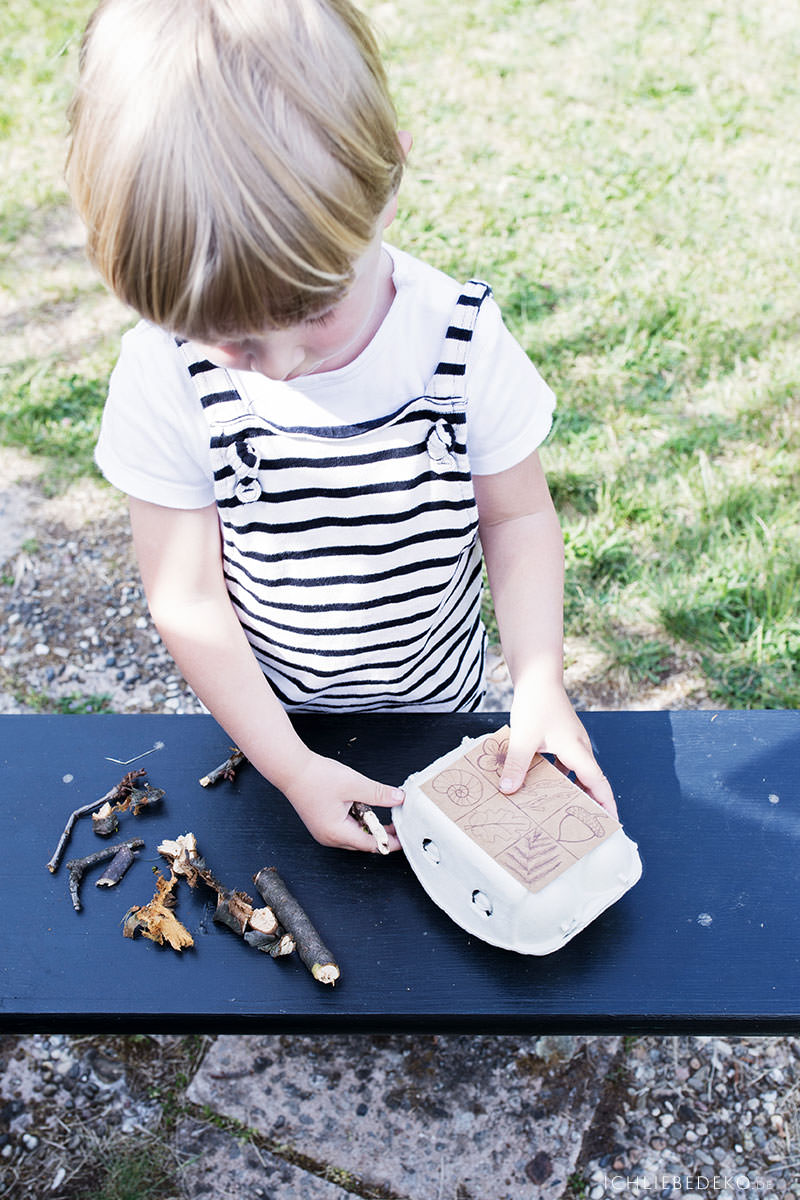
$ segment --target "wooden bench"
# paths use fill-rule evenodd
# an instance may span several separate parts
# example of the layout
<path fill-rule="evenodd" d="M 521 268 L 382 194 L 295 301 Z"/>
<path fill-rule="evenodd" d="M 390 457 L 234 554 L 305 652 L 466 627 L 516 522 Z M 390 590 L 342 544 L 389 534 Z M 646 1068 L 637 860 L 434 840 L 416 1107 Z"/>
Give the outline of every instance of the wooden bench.
<path fill-rule="evenodd" d="M 0 1031 L 375 1032 L 379 1031 L 800 1033 L 800 712 L 692 712 L 584 713 L 585 724 L 615 790 L 626 830 L 639 844 L 645 873 L 634 889 L 558 953 L 542 958 L 517 956 L 469 937 L 429 901 L 400 853 L 386 857 L 326 849 L 314 843 L 289 806 L 248 764 L 233 782 L 204 790 L 197 779 L 228 755 L 228 739 L 211 718 L 194 716 L 3 716 L 0 720 L 0 886 L 4 929 L 0 993 Z M 340 961 L 342 977 L 335 989 L 315 983 L 297 958 L 273 962 L 212 921 L 211 892 L 181 885 L 176 914 L 193 934 L 196 946 L 181 953 L 122 936 L 121 921 L 128 908 L 152 898 L 158 842 L 192 830 L 217 878 L 256 897 L 251 876 L 263 866 L 276 865 Z M 460 742 L 503 725 L 505 713 L 299 717 L 296 725 L 310 746 L 392 784 Z M 150 784 L 167 792 L 161 804 L 137 817 L 122 814 L 119 838 L 142 837 L 147 845 L 118 888 L 95 888 L 100 870 L 83 881 L 81 913 L 72 910 L 64 864 L 52 875 L 46 866 L 70 812 L 104 794 L 126 771 L 145 766 Z M 64 858 L 87 855 L 101 845 L 87 816 L 78 821 Z"/>

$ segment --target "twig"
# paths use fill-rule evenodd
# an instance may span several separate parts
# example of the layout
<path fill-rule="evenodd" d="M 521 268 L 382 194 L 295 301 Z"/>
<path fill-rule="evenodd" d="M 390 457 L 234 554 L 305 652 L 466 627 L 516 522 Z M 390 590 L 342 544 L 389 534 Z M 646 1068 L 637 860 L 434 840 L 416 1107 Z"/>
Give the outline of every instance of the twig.
<path fill-rule="evenodd" d="M 118 851 L 102 876 L 96 883 L 96 887 L 112 887 L 119 883 L 135 859 L 135 854 L 129 845 L 123 845 Z"/>
<path fill-rule="evenodd" d="M 204 787 L 212 786 L 222 779 L 234 781 L 237 769 L 246 761 L 244 754 L 235 747 L 231 747 L 230 757 L 199 780 L 200 785 Z"/>
<path fill-rule="evenodd" d="M 81 859 L 70 860 L 66 864 L 69 874 L 69 890 L 75 910 L 81 911 L 81 904 L 79 894 L 79 888 L 84 874 L 90 867 L 114 857 L 126 846 L 130 851 L 142 848 L 145 843 L 140 839 L 134 839 L 129 842 L 111 847 L 107 847 Z"/>
<path fill-rule="evenodd" d="M 389 853 L 389 845 L 388 836 L 383 825 L 374 811 L 371 807 L 360 802 L 353 802 L 348 813 L 361 824 L 362 828 L 373 836 L 377 844 L 377 849 L 379 853 L 384 855 Z"/>
<path fill-rule="evenodd" d="M 145 783 L 141 789 L 132 788 L 127 795 L 116 802 L 113 806 L 107 801 L 102 808 L 92 815 L 92 826 L 95 833 L 100 836 L 109 836 L 118 831 L 119 825 L 116 814 L 130 809 L 134 816 L 138 816 L 142 809 L 158 802 L 164 797 L 165 793 L 163 789 L 152 788 L 149 784 Z"/>
<path fill-rule="evenodd" d="M 218 881 L 199 853 L 195 836 L 190 832 L 174 840 L 165 840 L 157 849 L 167 859 L 174 874 L 185 878 L 191 887 L 196 887 L 198 880 L 217 893 L 217 904 L 213 919 L 244 938 L 248 945 L 276 956 L 291 953 L 294 948 L 294 941 L 288 938 L 271 907 L 255 909 L 252 900 L 246 893 L 228 888 Z"/>
<path fill-rule="evenodd" d="M 103 796 L 91 803 L 75 810 L 70 816 L 53 855 L 47 866 L 52 874 L 56 871 L 76 821 L 80 817 L 94 811 L 104 804 L 113 802 L 131 792 L 135 780 L 147 773 L 144 769 L 138 769 L 125 775 L 122 780 Z"/>
<path fill-rule="evenodd" d="M 300 957 L 315 979 L 322 983 L 334 985 L 340 974 L 340 970 L 305 911 L 290 892 L 274 867 L 261 869 L 253 878 L 256 887 L 267 905 L 274 911 L 279 922 L 295 939 Z"/>
<path fill-rule="evenodd" d="M 296 948 L 296 943 L 292 935 L 285 932 L 279 927 L 279 932 L 275 934 L 264 934 L 255 930 L 248 930 L 243 936 L 245 941 L 249 946 L 269 954 L 273 958 L 283 957 L 293 953 Z"/>

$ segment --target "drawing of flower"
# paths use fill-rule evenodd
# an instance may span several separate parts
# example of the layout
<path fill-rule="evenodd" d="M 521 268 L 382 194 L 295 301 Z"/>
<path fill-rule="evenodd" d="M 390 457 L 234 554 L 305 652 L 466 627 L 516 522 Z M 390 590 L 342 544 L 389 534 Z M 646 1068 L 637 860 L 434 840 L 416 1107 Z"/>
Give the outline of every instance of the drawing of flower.
<path fill-rule="evenodd" d="M 480 778 L 466 771 L 455 769 L 450 769 L 439 774 L 432 782 L 433 787 L 437 792 L 445 794 L 451 803 L 460 807 L 465 807 L 473 805 L 481 799 L 483 790 Z"/>
<path fill-rule="evenodd" d="M 495 775 L 500 776 L 504 766 L 508 747 L 508 738 L 497 738 L 489 737 L 484 741 L 482 750 L 476 760 L 478 768 L 486 775 Z"/>

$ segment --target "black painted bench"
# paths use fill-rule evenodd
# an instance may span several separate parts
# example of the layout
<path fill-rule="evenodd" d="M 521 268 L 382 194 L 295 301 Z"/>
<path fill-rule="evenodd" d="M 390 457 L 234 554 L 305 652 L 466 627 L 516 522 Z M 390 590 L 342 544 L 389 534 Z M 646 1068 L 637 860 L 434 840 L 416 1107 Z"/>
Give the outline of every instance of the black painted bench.
<path fill-rule="evenodd" d="M 228 739 L 211 718 L 195 716 L 0 716 L 0 828 L 3 931 L 0 970 L 0 1031 L 369 1032 L 415 1030 L 494 1033 L 523 1031 L 800 1033 L 800 712 L 690 712 L 585 713 L 583 719 L 617 796 L 625 829 L 639 844 L 645 873 L 633 890 L 559 952 L 543 958 L 521 957 L 468 937 L 430 902 L 400 854 L 383 857 L 322 848 L 313 842 L 285 800 L 246 765 L 234 781 L 204 790 L 197 779 L 228 755 Z M 340 963 L 342 978 L 334 989 L 315 982 L 296 958 L 273 962 L 212 921 L 211 892 L 181 886 L 176 914 L 194 936 L 196 946 L 180 954 L 142 939 L 123 939 L 120 922 L 127 909 L 152 897 L 158 842 L 191 830 L 220 881 L 256 896 L 250 877 L 263 866 L 276 865 L 320 929 Z M 460 742 L 503 725 L 506 714 L 297 717 L 299 731 L 314 748 L 392 784 Z M 119 838 L 142 837 L 147 845 L 118 888 L 95 888 L 99 870 L 82 885 L 83 912 L 72 910 L 64 864 L 53 876 L 46 866 L 70 811 L 97 798 L 135 767 L 147 767 L 149 783 L 166 791 L 165 801 L 137 818 L 123 813 Z M 77 823 L 64 858 L 87 855 L 102 845 L 86 816 Z M 162 742 L 164 746 L 131 764 L 109 761 L 134 759 Z"/>

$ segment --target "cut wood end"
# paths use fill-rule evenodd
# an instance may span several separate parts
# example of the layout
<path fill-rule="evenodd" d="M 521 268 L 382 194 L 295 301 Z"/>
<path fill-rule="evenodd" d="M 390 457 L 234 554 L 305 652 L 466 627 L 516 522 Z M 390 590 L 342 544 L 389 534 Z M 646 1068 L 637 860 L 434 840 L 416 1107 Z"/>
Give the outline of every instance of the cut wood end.
<path fill-rule="evenodd" d="M 296 948 L 296 943 L 294 937 L 290 934 L 286 933 L 275 944 L 270 951 L 271 956 L 275 958 L 287 956 L 294 952 Z"/>
<path fill-rule="evenodd" d="M 249 925 L 252 929 L 265 934 L 271 934 L 276 932 L 279 926 L 275 915 L 271 908 L 266 907 L 253 910 L 249 920 Z"/>
<path fill-rule="evenodd" d="M 194 863 L 199 857 L 196 839 L 194 833 L 188 833 L 173 840 L 168 838 L 158 846 L 158 852 L 167 858 L 173 871 L 177 875 L 188 875 L 193 874 Z"/>
<path fill-rule="evenodd" d="M 311 970 L 312 976 L 318 981 L 327 985 L 334 985 L 340 977 L 340 971 L 338 967 L 335 963 L 326 963 L 324 964 L 314 964 Z"/>

